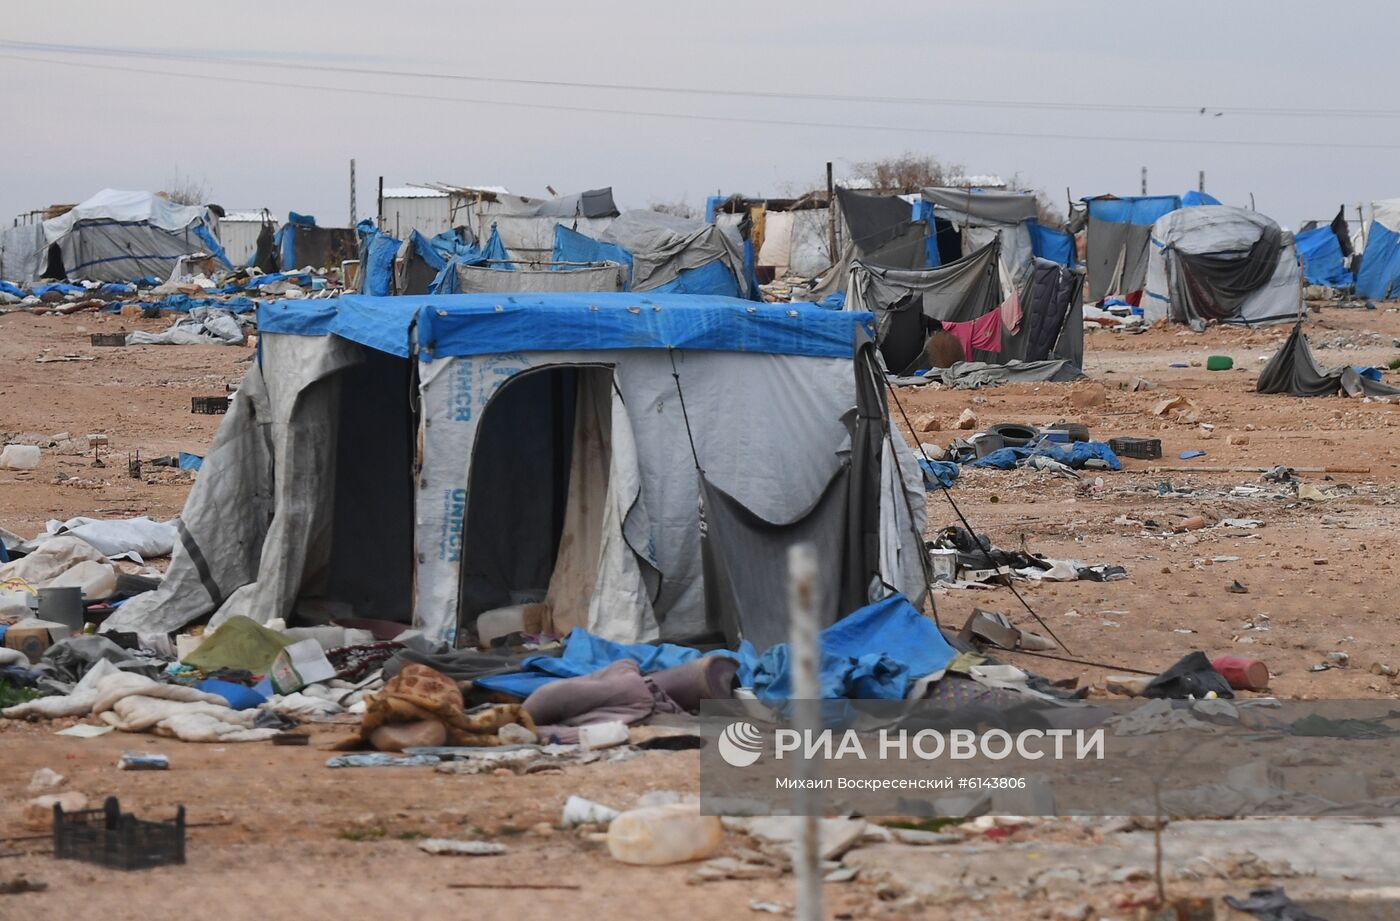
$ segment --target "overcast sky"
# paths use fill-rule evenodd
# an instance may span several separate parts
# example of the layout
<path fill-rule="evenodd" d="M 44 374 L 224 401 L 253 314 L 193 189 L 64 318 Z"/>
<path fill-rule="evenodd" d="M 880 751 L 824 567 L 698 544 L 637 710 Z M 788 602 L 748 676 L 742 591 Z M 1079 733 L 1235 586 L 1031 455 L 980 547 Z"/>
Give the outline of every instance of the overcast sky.
<path fill-rule="evenodd" d="M 376 177 L 391 185 L 423 181 L 502 185 L 527 195 L 611 185 L 624 207 L 683 199 L 696 206 L 717 190 L 777 195 L 817 183 L 829 158 L 840 176 L 852 162 L 912 151 L 1028 183 L 1051 196 L 1137 193 L 1142 165 L 1152 193 L 1181 193 L 1206 170 L 1206 189 L 1229 204 L 1256 204 L 1286 226 L 1333 215 L 1338 205 L 1400 196 L 1400 60 L 1377 50 L 1375 37 L 1394 33 L 1400 14 L 1393 0 L 1331 3 L 1298 18 L 1276 0 L 1184 0 L 1153 4 L 1102 0 L 830 3 L 822 0 L 708 1 L 700 3 L 480 4 L 354 0 L 185 5 L 135 0 L 73 0 L 61 3 L 6 4 L 3 39 L 199 56 L 117 58 L 0 49 L 0 86 L 8 128 L 0 155 L 0 219 L 51 203 L 79 201 L 102 187 L 161 190 L 178 174 L 198 179 L 225 207 L 311 212 L 324 224 L 345 224 L 349 215 L 348 160 L 358 159 L 360 217 L 373 212 Z M 1035 108 L 863 103 L 493 84 L 278 68 L 271 62 L 533 80 L 809 94 L 1038 103 Z M 1205 108 L 1209 111 L 1103 111 L 1106 105 Z M 1303 115 L 1249 114 L 1240 108 L 1311 110 Z M 232 56 L 269 62 L 254 68 L 217 62 Z M 444 97 L 451 101 L 365 94 L 365 90 Z M 1317 114 L 1339 108 L 1374 111 L 1367 117 Z M 578 112 L 578 107 L 681 116 Z M 694 116 L 734 116 L 747 122 L 695 120 Z"/>

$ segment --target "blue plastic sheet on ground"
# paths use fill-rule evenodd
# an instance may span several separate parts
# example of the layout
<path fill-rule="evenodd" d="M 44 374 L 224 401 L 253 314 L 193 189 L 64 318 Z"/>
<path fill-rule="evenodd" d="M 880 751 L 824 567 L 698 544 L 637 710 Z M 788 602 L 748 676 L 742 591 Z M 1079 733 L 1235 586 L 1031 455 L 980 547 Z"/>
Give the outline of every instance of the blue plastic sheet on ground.
<path fill-rule="evenodd" d="M 926 458 L 920 458 L 919 464 L 924 476 L 926 489 L 947 488 L 952 487 L 961 469 L 958 464 L 946 461 L 937 461 Z"/>
<path fill-rule="evenodd" d="M 1194 449 L 1182 451 L 1179 456 L 1180 459 L 1185 460 L 1206 456 L 1207 451 Z"/>
<path fill-rule="evenodd" d="M 199 297 L 182 294 L 168 295 L 158 301 L 110 302 L 101 309 L 107 312 L 119 313 L 123 306 L 130 304 L 144 308 L 156 308 L 162 311 L 177 313 L 187 313 L 196 307 L 214 307 L 226 309 L 236 313 L 243 313 L 253 311 L 259 306 L 258 302 L 245 296 L 226 298 Z"/>
<path fill-rule="evenodd" d="M 957 654 L 934 623 L 918 611 L 903 595 L 895 594 L 851 613 L 820 633 L 820 684 L 822 699 L 903 699 L 914 681 L 944 669 Z M 751 688 L 759 699 L 766 701 L 788 700 L 792 696 L 788 644 L 777 644 L 758 657 L 750 644 L 744 642 L 739 651 L 741 684 Z"/>
<path fill-rule="evenodd" d="M 83 293 L 87 290 L 79 285 L 57 282 L 59 283 L 49 283 L 37 285 L 31 289 L 31 293 L 36 296 L 41 297 L 51 292 L 58 292 L 64 294 L 78 294 Z"/>
<path fill-rule="evenodd" d="M 23 298 L 26 294 L 25 290 L 11 283 L 0 280 L 0 293 L 4 293 L 16 297 Z"/>
<path fill-rule="evenodd" d="M 1359 367 L 1353 366 L 1358 375 L 1364 378 L 1374 381 L 1381 381 L 1383 378 L 1383 372 L 1377 367 Z"/>
<path fill-rule="evenodd" d="M 204 457 L 181 451 L 178 455 L 178 463 L 181 470 L 197 471 L 201 469 Z"/>
<path fill-rule="evenodd" d="M 222 697 L 227 701 L 230 708 L 236 710 L 254 709 L 266 702 L 267 697 L 253 688 L 232 682 L 209 678 L 198 682 L 193 685 L 195 689 Z"/>
<path fill-rule="evenodd" d="M 1047 457 L 1075 469 L 1080 469 L 1091 459 L 1102 460 L 1109 470 L 1117 471 L 1122 469 L 1121 461 L 1106 443 L 1094 441 L 1086 441 L 1067 444 L 1043 443 L 1030 447 L 1010 447 L 999 449 L 968 463 L 969 467 L 991 468 L 1009 470 L 1022 465 L 1025 460 L 1033 456 Z"/>
<path fill-rule="evenodd" d="M 523 659 L 520 672 L 477 679 L 474 684 L 479 687 L 524 698 L 535 690 L 553 681 L 590 674 L 616 661 L 627 660 L 636 662 L 644 674 L 684 664 L 702 656 L 700 650 L 672 644 L 623 644 L 601 638 L 581 628 L 574 628 L 565 640 L 565 651 L 560 657 L 536 656 Z M 734 657 L 732 652 L 720 650 L 702 654 Z"/>

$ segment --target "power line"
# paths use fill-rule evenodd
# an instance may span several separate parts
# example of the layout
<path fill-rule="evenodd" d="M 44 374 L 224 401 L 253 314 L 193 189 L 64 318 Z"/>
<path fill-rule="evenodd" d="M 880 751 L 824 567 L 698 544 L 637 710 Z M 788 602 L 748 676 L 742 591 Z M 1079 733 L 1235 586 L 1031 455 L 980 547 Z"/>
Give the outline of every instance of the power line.
<path fill-rule="evenodd" d="M 223 64 L 231 66 L 284 69 L 363 76 L 422 79 L 555 89 L 578 89 L 754 99 L 812 101 L 865 104 L 886 104 L 934 107 L 954 107 L 1217 116 L 1222 114 L 1280 117 L 1400 118 L 1400 109 L 1308 109 L 1295 107 L 1164 105 L 1141 103 L 1098 103 L 852 94 L 664 86 L 564 80 L 553 80 L 392 69 L 382 69 L 271 59 L 258 59 L 222 54 L 205 54 L 153 49 L 107 47 L 7 40 L 0 40 L 0 47 L 26 52 L 123 57 Z"/>
<path fill-rule="evenodd" d="M 1400 143 L 1365 143 L 1322 141 L 1272 141 L 1253 139 L 1219 139 L 1142 136 L 1131 137 L 1047 132 L 1022 132 L 815 121 L 732 115 L 712 115 L 589 106 L 496 100 L 370 88 L 331 86 L 212 74 L 205 74 L 63 60 L 0 52 L 1 59 L 119 72 L 272 87 L 283 90 L 292 89 L 481 106 L 551 111 L 574 114 L 594 114 L 700 122 L 744 124 L 769 127 L 888 132 L 940 136 L 957 136 L 1111 143 L 1204 145 L 1267 148 L 1292 148 L 1374 150 L 1400 150 Z"/>

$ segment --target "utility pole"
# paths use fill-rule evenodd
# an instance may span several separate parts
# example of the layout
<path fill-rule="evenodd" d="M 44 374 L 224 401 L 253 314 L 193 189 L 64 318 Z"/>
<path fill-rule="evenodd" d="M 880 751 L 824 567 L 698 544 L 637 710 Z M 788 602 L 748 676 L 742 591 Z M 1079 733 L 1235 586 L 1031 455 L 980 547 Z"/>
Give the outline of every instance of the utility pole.
<path fill-rule="evenodd" d="M 1141 166 L 1141 195 L 1146 196 L 1147 194 L 1147 166 Z"/>
<path fill-rule="evenodd" d="M 378 185 L 376 211 L 376 226 L 383 230 L 384 217 L 383 216 L 383 206 L 384 178 L 382 175 L 378 177 Z"/>
<path fill-rule="evenodd" d="M 1203 193 L 1205 192 L 1205 170 L 1200 170 L 1198 174 L 1198 192 Z"/>
<path fill-rule="evenodd" d="M 356 226 L 357 218 L 356 185 L 356 162 L 353 157 L 350 161 L 350 190 L 349 209 L 350 227 Z"/>
<path fill-rule="evenodd" d="M 838 256 L 836 222 L 833 171 L 833 164 L 829 160 L 826 164 L 826 183 L 828 199 L 828 207 L 827 212 L 828 224 L 829 250 L 831 263 L 835 265 L 838 260 Z"/>

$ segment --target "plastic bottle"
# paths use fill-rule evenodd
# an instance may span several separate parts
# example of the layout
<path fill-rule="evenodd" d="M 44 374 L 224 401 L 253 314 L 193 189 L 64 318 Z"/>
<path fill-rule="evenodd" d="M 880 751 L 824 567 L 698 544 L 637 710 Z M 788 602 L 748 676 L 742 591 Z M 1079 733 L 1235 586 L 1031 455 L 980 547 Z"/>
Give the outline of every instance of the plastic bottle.
<path fill-rule="evenodd" d="M 715 854 L 723 843 L 723 830 L 719 817 L 701 815 L 697 804 L 674 804 L 635 809 L 623 813 L 610 823 L 607 835 L 609 852 L 614 859 L 627 864 L 655 866 L 705 859 Z"/>
<path fill-rule="evenodd" d="M 40 450 L 39 446 L 11 444 L 4 447 L 0 454 L 0 468 L 15 470 L 31 470 L 37 468 L 40 457 Z"/>

